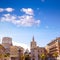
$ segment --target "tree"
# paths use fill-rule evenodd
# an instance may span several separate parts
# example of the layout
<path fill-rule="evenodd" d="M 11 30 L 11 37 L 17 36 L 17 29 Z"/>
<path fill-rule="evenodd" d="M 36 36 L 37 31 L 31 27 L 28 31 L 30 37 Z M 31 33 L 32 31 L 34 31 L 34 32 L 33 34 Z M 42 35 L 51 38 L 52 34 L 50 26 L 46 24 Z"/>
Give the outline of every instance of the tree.
<path fill-rule="evenodd" d="M 4 59 L 5 49 L 0 43 L 0 59 L 3 60 Z"/>
<path fill-rule="evenodd" d="M 45 54 L 41 54 L 40 56 L 41 60 L 45 60 Z"/>
<path fill-rule="evenodd" d="M 58 53 L 56 51 L 54 54 L 53 52 L 53 56 L 56 60 L 58 56 Z"/>
<path fill-rule="evenodd" d="M 3 56 L 5 57 L 9 57 L 10 55 L 11 54 L 7 53 Z"/>
<path fill-rule="evenodd" d="M 25 55 L 25 60 L 31 60 L 31 57 L 29 55 Z"/>

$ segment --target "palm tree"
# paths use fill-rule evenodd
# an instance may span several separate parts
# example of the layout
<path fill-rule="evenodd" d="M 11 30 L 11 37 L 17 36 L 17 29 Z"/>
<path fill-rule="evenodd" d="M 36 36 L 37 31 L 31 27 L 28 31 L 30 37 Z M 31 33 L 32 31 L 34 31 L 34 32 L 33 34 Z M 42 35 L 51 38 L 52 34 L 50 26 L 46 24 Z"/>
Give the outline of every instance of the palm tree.
<path fill-rule="evenodd" d="M 11 54 L 7 53 L 3 56 L 8 57 L 10 57 L 10 55 Z"/>
<path fill-rule="evenodd" d="M 45 54 L 41 54 L 40 56 L 41 60 L 45 60 Z"/>
<path fill-rule="evenodd" d="M 25 60 L 31 60 L 31 57 L 29 55 L 25 55 Z"/>
<path fill-rule="evenodd" d="M 0 59 L 3 60 L 4 58 L 5 49 L 0 43 Z"/>
<path fill-rule="evenodd" d="M 58 56 L 58 53 L 56 51 L 54 54 L 53 52 L 53 56 L 56 60 Z"/>
<path fill-rule="evenodd" d="M 23 54 L 21 57 L 21 60 L 25 60 L 23 59 L 25 58 Z"/>

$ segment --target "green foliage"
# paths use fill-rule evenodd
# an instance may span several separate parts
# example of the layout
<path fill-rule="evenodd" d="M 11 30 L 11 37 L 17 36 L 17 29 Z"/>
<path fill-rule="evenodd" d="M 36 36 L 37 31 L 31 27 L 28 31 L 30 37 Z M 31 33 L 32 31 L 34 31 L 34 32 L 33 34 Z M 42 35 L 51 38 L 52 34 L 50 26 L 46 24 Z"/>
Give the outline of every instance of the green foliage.
<path fill-rule="evenodd" d="M 52 56 L 57 57 L 58 55 L 58 53 L 56 52 L 52 54 L 54 55 Z"/>
<path fill-rule="evenodd" d="M 25 60 L 30 60 L 31 57 L 29 55 L 25 55 Z"/>
<path fill-rule="evenodd" d="M 11 54 L 7 53 L 3 56 L 5 57 L 9 57 L 10 55 Z"/>
<path fill-rule="evenodd" d="M 46 55 L 45 57 L 45 54 L 41 54 L 40 57 L 41 59 L 45 59 Z"/>

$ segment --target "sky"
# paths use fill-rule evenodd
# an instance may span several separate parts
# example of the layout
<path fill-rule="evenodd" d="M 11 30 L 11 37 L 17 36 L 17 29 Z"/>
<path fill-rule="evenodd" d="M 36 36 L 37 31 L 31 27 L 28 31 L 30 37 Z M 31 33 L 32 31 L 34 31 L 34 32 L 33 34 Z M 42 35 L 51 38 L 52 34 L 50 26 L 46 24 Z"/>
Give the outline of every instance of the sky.
<path fill-rule="evenodd" d="M 24 47 L 26 50 L 26 48 L 30 48 L 30 43 L 32 40 L 33 35 L 35 39 L 35 42 L 36 40 L 38 46 L 43 47 L 44 47 L 50 42 L 55 39 L 55 38 L 60 37 L 60 0 L 0 0 L 0 43 L 3 37 L 12 37 L 12 38 L 14 45 L 20 45 Z"/>

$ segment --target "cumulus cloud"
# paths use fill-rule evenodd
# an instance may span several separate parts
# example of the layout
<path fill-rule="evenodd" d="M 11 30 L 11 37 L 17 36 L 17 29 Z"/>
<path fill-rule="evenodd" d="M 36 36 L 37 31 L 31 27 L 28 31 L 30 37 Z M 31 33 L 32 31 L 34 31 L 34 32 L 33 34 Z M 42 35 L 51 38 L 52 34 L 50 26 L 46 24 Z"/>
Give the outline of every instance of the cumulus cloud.
<path fill-rule="evenodd" d="M 22 25 L 23 26 L 29 26 L 38 25 L 40 22 L 40 20 L 36 20 L 32 17 L 34 16 L 24 15 L 22 16 L 20 16 L 19 19 L 18 23 Z"/>
<path fill-rule="evenodd" d="M 3 17 L 0 18 L 1 21 L 4 22 L 2 21 L 10 22 L 17 25 L 22 26 L 28 26 L 39 25 L 40 24 L 40 20 L 35 20 L 33 16 L 26 15 L 20 16 L 16 16 L 9 14 L 4 14 Z"/>
<path fill-rule="evenodd" d="M 3 12 L 5 10 L 2 8 L 0 8 L 0 12 Z"/>
<path fill-rule="evenodd" d="M 16 17 L 9 14 L 4 14 L 3 17 L 0 18 L 1 21 L 11 22 L 13 22 L 11 21 L 16 19 Z"/>
<path fill-rule="evenodd" d="M 15 10 L 12 8 L 0 8 L 0 12 L 5 12 L 3 11 L 11 12 Z"/>
<path fill-rule="evenodd" d="M 8 12 L 11 12 L 15 9 L 11 8 L 6 8 L 5 10 Z"/>
<path fill-rule="evenodd" d="M 33 9 L 29 8 L 22 8 L 21 11 L 24 12 L 29 15 L 33 15 Z"/>
<path fill-rule="evenodd" d="M 5 22 L 3 21 L 8 22 L 9 22 L 14 24 L 18 26 L 25 26 L 25 27 L 38 26 L 40 24 L 40 20 L 35 19 L 33 15 L 32 16 L 33 12 L 33 9 L 28 8 L 25 10 L 28 10 L 28 12 L 25 11 L 25 12 L 26 13 L 20 16 L 9 14 L 4 14 L 2 15 L 4 16 L 0 17 L 0 21 Z M 25 9 L 21 9 L 23 10 Z M 23 11 L 23 12 L 24 12 L 24 11 Z"/>

